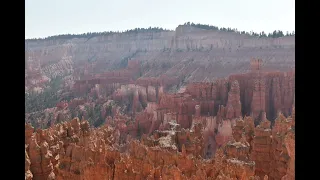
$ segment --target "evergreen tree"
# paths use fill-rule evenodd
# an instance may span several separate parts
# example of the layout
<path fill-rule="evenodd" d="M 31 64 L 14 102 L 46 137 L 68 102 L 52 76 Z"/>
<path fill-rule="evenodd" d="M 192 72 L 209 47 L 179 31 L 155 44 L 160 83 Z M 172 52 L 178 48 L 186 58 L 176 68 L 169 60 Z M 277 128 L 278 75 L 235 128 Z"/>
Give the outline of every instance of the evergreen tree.
<path fill-rule="evenodd" d="M 162 28 L 156 27 L 149 27 L 147 28 L 136 28 L 128 30 L 122 31 L 114 31 L 94 32 L 90 32 L 79 34 L 66 34 L 51 36 L 44 38 L 37 38 L 27 39 L 27 41 L 31 41 L 48 40 L 66 40 L 74 38 L 85 38 L 90 39 L 97 36 L 102 36 L 115 34 L 122 33 L 129 33 L 150 32 L 154 32 L 169 31 L 167 30 Z M 219 28 L 215 26 L 197 23 L 198 24 L 187 22 L 183 24 L 186 25 L 196 27 L 201 29 L 210 30 L 218 30 L 226 32 L 235 32 L 241 34 L 245 34 L 251 36 L 268 37 L 272 38 L 276 38 L 286 36 L 293 36 L 295 35 L 294 31 L 291 33 L 287 32 L 284 36 L 284 34 L 281 30 L 276 31 L 276 30 L 271 33 L 270 32 L 267 36 L 265 33 L 256 33 L 252 31 L 248 32 L 242 31 L 239 32 L 237 29 L 231 28 L 230 27 L 226 28 L 223 27 Z"/>

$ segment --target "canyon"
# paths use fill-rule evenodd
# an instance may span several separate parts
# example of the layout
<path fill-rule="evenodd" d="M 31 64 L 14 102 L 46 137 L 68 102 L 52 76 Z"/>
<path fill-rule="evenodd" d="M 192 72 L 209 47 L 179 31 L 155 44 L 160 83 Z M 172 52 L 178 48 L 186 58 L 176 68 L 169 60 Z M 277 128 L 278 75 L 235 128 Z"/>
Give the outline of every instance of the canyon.
<path fill-rule="evenodd" d="M 242 119 L 236 119 L 233 128 L 228 131 L 231 123 L 225 120 L 214 137 L 220 146 L 216 151 L 213 159 L 205 159 L 204 149 L 202 145 L 210 142 L 206 135 L 213 136 L 213 129 L 216 124 L 215 119 L 206 119 L 206 123 L 194 123 L 191 129 L 185 129 L 176 124 L 171 124 L 170 130 L 156 130 L 152 136 L 143 135 L 140 140 L 133 139 L 131 136 L 127 136 L 125 143 L 121 143 L 121 134 L 118 129 L 107 125 L 97 128 L 91 128 L 87 121 L 76 118 L 68 122 L 56 124 L 48 129 L 35 129 L 26 123 L 25 175 L 27 179 L 269 179 L 294 179 L 294 115 L 286 118 L 280 112 L 272 129 L 269 120 L 263 119 L 259 125 L 254 127 L 253 119 L 249 116 Z"/>
<path fill-rule="evenodd" d="M 173 31 L 121 33 L 99 36 L 88 39 L 75 38 L 71 39 L 26 41 L 26 68 L 25 85 L 26 99 L 30 105 L 26 106 L 25 131 L 25 179 L 43 180 L 48 179 L 197 179 L 263 179 L 280 180 L 295 179 L 295 69 L 294 36 L 286 36 L 278 38 L 262 38 L 216 30 L 207 30 L 181 24 Z"/>
<path fill-rule="evenodd" d="M 42 84 L 50 78 L 57 76 L 67 76 L 73 74 L 69 79 L 75 78 L 77 80 L 82 77 L 111 70 L 115 68 L 125 68 L 130 58 L 140 61 L 142 67 L 141 72 L 141 77 L 158 77 L 162 75 L 182 79 L 186 82 L 196 82 L 205 80 L 209 81 L 215 78 L 219 78 L 226 77 L 234 73 L 247 73 L 251 58 L 263 59 L 263 68 L 268 71 L 272 70 L 287 71 L 295 67 L 295 36 L 286 36 L 278 38 L 261 37 L 254 37 L 244 34 L 240 34 L 233 32 L 225 32 L 218 30 L 207 30 L 185 25 L 180 25 L 173 31 L 154 31 L 120 33 L 108 34 L 90 38 L 82 38 L 39 40 L 35 41 L 30 40 L 26 40 L 25 44 L 26 50 L 26 57 L 25 61 L 26 65 L 26 90 L 43 88 Z"/>

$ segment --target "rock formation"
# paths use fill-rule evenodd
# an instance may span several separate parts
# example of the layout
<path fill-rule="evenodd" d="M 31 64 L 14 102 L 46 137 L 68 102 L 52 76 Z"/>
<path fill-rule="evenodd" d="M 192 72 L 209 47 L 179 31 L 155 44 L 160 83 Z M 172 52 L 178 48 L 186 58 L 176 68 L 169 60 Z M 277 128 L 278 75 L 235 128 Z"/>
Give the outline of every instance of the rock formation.
<path fill-rule="evenodd" d="M 265 71 L 261 59 L 251 59 L 249 72 L 231 75 L 225 78 L 208 79 L 206 68 L 201 65 L 193 72 L 192 68 L 183 65 L 194 61 L 174 64 L 171 70 L 167 69 L 165 74 L 161 74 L 170 63 L 164 65 L 158 70 L 143 69 L 154 64 L 143 64 L 141 59 L 137 60 L 128 58 L 125 68 L 96 73 L 100 62 L 85 63 L 84 68 L 76 68 L 65 72 L 66 67 L 75 66 L 73 61 L 68 64 L 66 59 L 56 62 L 60 65 L 48 65 L 40 71 L 38 67 L 28 66 L 30 71 L 39 72 L 37 76 L 29 77 L 35 79 L 43 73 L 52 78 L 58 75 L 72 73 L 72 78 L 64 78 L 63 90 L 59 89 L 58 96 L 60 100 L 52 107 L 27 114 L 25 127 L 25 179 L 31 179 L 200 179 L 294 179 L 294 158 L 295 116 L 294 103 L 295 71 L 281 72 Z M 176 49 L 194 46 L 183 40 L 185 27 L 178 27 L 177 35 L 172 43 L 172 48 Z M 191 79 L 200 81 L 186 84 L 189 75 Z M 192 75 L 182 73 L 181 69 L 192 72 Z M 27 86 L 41 86 L 38 82 Z M 73 88 L 69 87 L 74 80 Z M 206 77 L 204 82 L 202 77 Z"/>
<path fill-rule="evenodd" d="M 240 99 L 240 89 L 238 81 L 233 81 L 231 85 L 231 88 L 228 94 L 228 99 L 226 109 L 227 107 L 227 113 L 226 118 L 229 119 L 237 118 L 241 116 L 242 116 L 241 106 Z"/>
<path fill-rule="evenodd" d="M 73 76 L 70 78 L 79 83 L 74 86 L 75 91 L 84 92 L 85 87 L 79 87 L 87 82 L 102 81 L 102 84 L 127 83 L 132 79 L 143 78 L 153 79 L 152 82 L 160 83 L 165 89 L 170 85 L 178 85 L 181 80 L 187 82 L 212 81 L 211 77 L 225 77 L 235 73 L 242 73 L 248 70 L 247 66 L 250 62 L 250 57 L 258 57 L 271 60 L 264 62 L 263 66 L 267 71 L 272 70 L 287 71 L 295 66 L 294 62 L 295 54 L 295 36 L 289 36 L 278 38 L 258 38 L 231 32 L 225 32 L 218 30 L 210 30 L 188 25 L 180 25 L 173 31 L 161 30 L 156 32 L 149 30 L 142 32 L 127 32 L 106 34 L 88 38 L 71 38 L 66 41 L 59 38 L 53 39 L 25 40 L 26 50 L 25 56 L 26 68 L 26 91 L 40 92 L 44 89 L 45 83 L 58 76 Z M 290 87 L 292 85 L 282 82 L 284 86 Z M 286 103 L 292 100 L 287 98 Z M 104 72 L 107 68 L 108 72 Z M 153 86 L 155 84 L 147 84 Z"/>
<path fill-rule="evenodd" d="M 183 129 L 177 124 L 171 124 L 169 130 L 161 131 L 157 130 L 151 135 L 142 135 L 140 141 L 127 138 L 127 142 L 120 142 L 121 132 L 115 127 L 108 125 L 97 128 L 91 128 L 87 121 L 81 121 L 77 119 L 43 130 L 39 129 L 35 133 L 28 123 L 25 130 L 26 138 L 25 173 L 26 179 L 110 179 L 152 179 L 163 178 L 168 179 L 172 178 L 191 179 L 224 179 L 228 178 L 245 179 L 253 178 L 258 179 L 266 178 L 273 179 L 294 179 L 294 117 L 285 118 L 281 112 L 275 121 L 275 125 L 271 128 L 271 123 L 263 113 L 261 122 L 255 129 L 252 116 L 236 120 L 236 124 L 231 130 L 231 122 L 227 120 L 222 121 L 222 124 L 217 124 L 216 119 L 209 118 L 205 121 L 193 124 L 192 129 Z M 230 137 L 232 133 L 234 138 Z M 209 160 L 203 159 L 209 157 Z"/>

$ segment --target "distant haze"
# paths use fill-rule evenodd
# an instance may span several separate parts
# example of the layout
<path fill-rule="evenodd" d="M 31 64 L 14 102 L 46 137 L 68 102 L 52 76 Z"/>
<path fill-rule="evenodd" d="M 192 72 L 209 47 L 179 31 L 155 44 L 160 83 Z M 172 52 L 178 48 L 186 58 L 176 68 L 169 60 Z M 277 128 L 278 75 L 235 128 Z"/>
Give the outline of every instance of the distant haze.
<path fill-rule="evenodd" d="M 187 22 L 191 22 L 211 25 L 228 28 L 236 28 L 241 31 L 249 31 L 270 33 L 274 30 L 280 30 L 284 32 L 291 32 L 295 30 L 295 0 L 195 0 L 134 0 L 56 0 L 52 1 L 40 0 L 26 0 L 26 12 L 25 16 L 26 20 L 25 34 L 25 38 L 38 38 L 61 34 L 77 34 L 89 32 L 120 31 L 137 28 L 160 27 L 173 30 L 180 24 Z"/>

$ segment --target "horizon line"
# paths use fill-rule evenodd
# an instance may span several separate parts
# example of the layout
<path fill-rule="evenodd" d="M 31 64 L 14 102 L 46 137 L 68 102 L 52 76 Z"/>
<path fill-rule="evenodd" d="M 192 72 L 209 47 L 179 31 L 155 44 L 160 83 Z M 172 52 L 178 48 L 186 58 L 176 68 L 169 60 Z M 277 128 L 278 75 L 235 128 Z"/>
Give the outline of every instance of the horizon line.
<path fill-rule="evenodd" d="M 138 27 L 131 29 L 122 30 L 112 31 L 104 31 L 76 33 L 64 33 L 52 35 L 44 36 L 46 37 L 42 37 L 26 38 L 25 36 L 25 41 L 37 41 L 46 40 L 50 38 L 56 37 L 69 35 L 74 36 L 79 36 L 87 34 L 101 34 L 106 33 L 115 34 L 130 33 L 130 31 L 132 32 L 136 30 L 156 30 L 154 29 L 161 30 L 158 32 L 175 31 L 176 28 L 180 26 L 197 26 L 197 25 L 209 27 L 215 29 L 206 29 L 200 28 L 198 29 L 209 30 L 216 30 L 220 31 L 227 30 L 231 30 L 226 32 L 233 32 L 240 33 L 245 32 L 245 34 L 250 35 L 256 34 L 258 35 L 266 32 L 262 31 L 258 33 L 251 30 L 250 32 L 238 30 L 237 28 L 233 28 L 227 27 L 229 28 L 215 26 L 207 24 L 203 24 L 199 23 L 196 24 L 192 22 L 187 22 L 183 24 L 179 24 L 174 30 L 172 29 L 168 29 L 160 27 L 150 27 L 152 26 L 146 27 Z M 284 33 L 293 33 L 292 36 L 296 35 L 294 30 L 290 32 L 288 31 L 284 32 L 281 30 L 272 30 L 274 31 L 267 34 L 266 35 L 274 33 L 272 32 L 277 32 L 281 31 L 284 35 L 285 36 L 287 36 L 288 35 Z"/>

